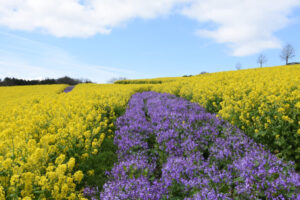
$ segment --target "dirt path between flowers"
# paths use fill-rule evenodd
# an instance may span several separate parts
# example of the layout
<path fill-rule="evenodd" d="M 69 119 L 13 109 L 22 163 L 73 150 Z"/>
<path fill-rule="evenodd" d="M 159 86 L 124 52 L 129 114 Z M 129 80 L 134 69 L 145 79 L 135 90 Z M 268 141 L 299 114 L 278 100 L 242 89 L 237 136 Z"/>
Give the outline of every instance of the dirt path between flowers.
<path fill-rule="evenodd" d="M 72 91 L 75 86 L 69 86 L 63 90 L 65 91 L 63 92 L 67 93 Z"/>

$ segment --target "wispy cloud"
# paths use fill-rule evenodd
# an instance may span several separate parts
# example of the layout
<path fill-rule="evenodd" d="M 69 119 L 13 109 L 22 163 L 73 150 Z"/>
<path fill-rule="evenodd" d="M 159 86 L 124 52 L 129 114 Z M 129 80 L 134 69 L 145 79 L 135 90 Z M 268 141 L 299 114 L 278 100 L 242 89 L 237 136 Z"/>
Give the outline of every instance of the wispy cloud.
<path fill-rule="evenodd" d="M 55 78 L 67 75 L 76 78 L 87 78 L 100 83 L 104 83 L 114 77 L 121 77 L 119 76 L 132 77 L 138 75 L 138 72 L 111 67 L 86 64 L 78 60 L 60 48 L 23 37 L 13 34 L 4 32 L 0 32 L 2 40 L 4 41 L 0 48 L 0 78 L 9 77 L 15 77 L 29 79 Z"/>
<path fill-rule="evenodd" d="M 27 79 L 42 79 L 48 77 L 56 77 L 60 73 L 57 71 L 53 70 L 49 70 L 45 68 L 24 63 L 23 61 L 12 60 L 8 59 L 3 59 L 1 56 L 0 61 L 0 72 L 1 76 L 0 78 L 9 77 L 13 77 Z"/>

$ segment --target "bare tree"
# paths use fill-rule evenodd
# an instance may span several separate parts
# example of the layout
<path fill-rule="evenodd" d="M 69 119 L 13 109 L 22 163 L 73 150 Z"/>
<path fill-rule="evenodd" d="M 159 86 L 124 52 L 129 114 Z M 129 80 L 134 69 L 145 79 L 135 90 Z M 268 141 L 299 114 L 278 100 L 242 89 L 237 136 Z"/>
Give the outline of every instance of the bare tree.
<path fill-rule="evenodd" d="M 286 61 L 286 65 L 288 64 L 288 60 L 294 57 L 295 57 L 295 50 L 293 46 L 289 44 L 285 45 L 281 52 L 280 57 L 281 59 Z"/>
<path fill-rule="evenodd" d="M 267 62 L 267 59 L 265 55 L 264 54 L 260 54 L 257 59 L 257 63 L 261 64 L 260 65 L 261 68 L 263 64 Z"/>
<path fill-rule="evenodd" d="M 237 70 L 240 70 L 242 67 L 241 63 L 239 62 L 238 62 L 235 67 Z"/>

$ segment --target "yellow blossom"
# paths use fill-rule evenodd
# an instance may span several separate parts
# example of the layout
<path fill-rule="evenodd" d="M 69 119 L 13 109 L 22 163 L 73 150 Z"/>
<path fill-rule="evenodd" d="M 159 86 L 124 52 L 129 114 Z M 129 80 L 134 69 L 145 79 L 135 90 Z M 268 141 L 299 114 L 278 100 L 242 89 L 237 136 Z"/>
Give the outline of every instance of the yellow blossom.
<path fill-rule="evenodd" d="M 78 170 L 80 171 L 74 172 L 76 173 L 72 176 L 74 176 L 74 180 L 78 182 L 79 183 L 80 183 L 84 175 L 83 175 L 82 171 Z"/>
<path fill-rule="evenodd" d="M 62 154 L 60 156 L 56 158 L 55 163 L 58 164 L 62 164 L 65 160 L 65 156 L 66 155 Z"/>
<path fill-rule="evenodd" d="M 68 170 L 71 171 L 72 171 L 73 167 L 74 169 L 75 163 L 75 158 L 71 157 L 73 158 L 70 158 L 67 164 Z"/>
<path fill-rule="evenodd" d="M 88 173 L 89 176 L 93 176 L 94 174 L 94 170 L 89 170 Z"/>
<path fill-rule="evenodd" d="M 92 154 L 96 155 L 98 153 L 98 149 L 93 149 L 93 150 Z"/>

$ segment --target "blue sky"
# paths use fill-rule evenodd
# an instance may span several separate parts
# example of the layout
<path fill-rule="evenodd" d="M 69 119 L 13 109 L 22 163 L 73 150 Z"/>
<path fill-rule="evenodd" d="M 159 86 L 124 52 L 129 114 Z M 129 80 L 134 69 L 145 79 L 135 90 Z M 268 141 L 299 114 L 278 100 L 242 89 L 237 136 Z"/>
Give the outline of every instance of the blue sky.
<path fill-rule="evenodd" d="M 239 1 L 235 0 L 163 0 L 150 2 L 142 0 L 114 1 L 101 0 L 97 1 L 83 1 L 69 0 L 58 6 L 60 1 L 52 0 L 58 4 L 49 5 L 44 1 L 25 0 L 22 4 L 18 1 L 13 1 L 9 3 L 0 3 L 0 78 L 11 77 L 30 79 L 54 78 L 66 75 L 77 78 L 86 78 L 99 83 L 104 83 L 114 77 L 145 78 L 190 75 L 197 74 L 203 71 L 212 72 L 235 70 L 236 63 L 240 61 L 243 69 L 257 67 L 256 59 L 260 53 L 264 53 L 268 59 L 267 66 L 280 65 L 284 63 L 279 57 L 280 49 L 287 43 L 292 44 L 296 51 L 296 57 L 290 61 L 300 61 L 300 0 L 288 0 L 284 2 L 280 0 L 262 0 L 254 5 L 252 0 Z"/>

